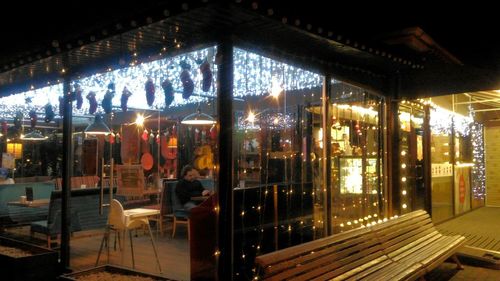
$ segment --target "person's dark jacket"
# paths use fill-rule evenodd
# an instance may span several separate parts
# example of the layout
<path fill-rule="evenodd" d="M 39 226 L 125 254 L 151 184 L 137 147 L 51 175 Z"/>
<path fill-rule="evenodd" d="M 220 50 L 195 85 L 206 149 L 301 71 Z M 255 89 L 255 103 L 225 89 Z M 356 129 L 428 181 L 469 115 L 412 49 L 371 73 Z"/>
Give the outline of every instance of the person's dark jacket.
<path fill-rule="evenodd" d="M 204 189 L 200 181 L 196 180 L 191 181 L 191 182 L 184 179 L 182 179 L 178 181 L 176 185 L 175 192 L 181 204 L 183 204 L 183 205 L 189 201 L 191 201 L 191 197 L 197 196 L 201 196 Z"/>

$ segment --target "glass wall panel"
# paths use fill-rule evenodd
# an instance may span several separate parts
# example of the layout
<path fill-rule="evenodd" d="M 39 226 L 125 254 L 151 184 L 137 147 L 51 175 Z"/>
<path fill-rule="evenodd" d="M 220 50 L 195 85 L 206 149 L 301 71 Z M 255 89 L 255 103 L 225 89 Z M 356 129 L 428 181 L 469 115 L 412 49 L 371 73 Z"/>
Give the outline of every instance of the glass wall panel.
<path fill-rule="evenodd" d="M 255 256 L 322 237 L 325 232 L 325 188 L 322 182 L 322 161 L 324 146 L 322 139 L 321 77 L 314 73 L 298 68 L 237 48 L 234 52 L 234 129 L 233 145 L 234 157 L 234 181 L 232 185 L 234 189 L 234 256 L 236 277 L 246 280 L 253 277 L 253 268 Z"/>
<path fill-rule="evenodd" d="M 333 234 L 378 221 L 383 218 L 385 209 L 385 193 L 383 189 L 382 175 L 383 165 L 382 156 L 383 149 L 382 124 L 384 108 L 383 98 L 373 95 L 362 89 L 333 79 L 332 83 L 331 102 L 330 106 L 331 125 L 329 129 L 331 136 L 331 162 L 332 210 Z"/>
<path fill-rule="evenodd" d="M 398 197 L 399 206 L 395 206 L 397 213 L 402 214 L 419 209 L 425 209 L 425 190 L 423 173 L 424 157 L 423 149 L 424 143 L 424 138 L 423 123 L 424 117 L 423 106 L 419 104 L 407 102 L 404 101 L 399 107 L 398 117 L 399 121 L 399 147 L 398 151 L 399 155 L 399 178 L 398 183 L 394 183 L 393 187 L 397 194 L 393 194 L 394 198 Z"/>

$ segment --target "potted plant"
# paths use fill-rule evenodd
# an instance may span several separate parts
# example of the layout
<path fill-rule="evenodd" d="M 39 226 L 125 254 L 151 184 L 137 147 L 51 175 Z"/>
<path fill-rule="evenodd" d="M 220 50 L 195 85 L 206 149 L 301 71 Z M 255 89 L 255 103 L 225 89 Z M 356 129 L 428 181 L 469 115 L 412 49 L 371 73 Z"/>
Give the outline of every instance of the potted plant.
<path fill-rule="evenodd" d="M 54 280 L 58 274 L 58 252 L 19 241 L 3 237 L 0 237 L 0 263 L 2 267 L 2 280 L 13 280 L 17 281 L 36 280 Z"/>
<path fill-rule="evenodd" d="M 125 281 L 147 281 L 166 280 L 170 280 L 168 278 L 136 270 L 113 265 L 105 265 L 85 270 L 71 273 L 63 275 L 58 279 L 61 280 L 97 281 L 103 280 L 110 281 L 116 280 Z"/>

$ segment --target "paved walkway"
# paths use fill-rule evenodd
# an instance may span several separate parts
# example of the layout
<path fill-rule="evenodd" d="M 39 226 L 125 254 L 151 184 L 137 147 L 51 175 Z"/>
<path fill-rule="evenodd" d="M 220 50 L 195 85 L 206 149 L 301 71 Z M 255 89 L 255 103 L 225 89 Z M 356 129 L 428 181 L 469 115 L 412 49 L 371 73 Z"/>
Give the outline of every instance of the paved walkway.
<path fill-rule="evenodd" d="M 496 251 L 500 251 L 500 207 L 482 207 L 437 225 L 437 229 L 445 235 L 454 235 L 459 234 L 465 236 L 467 239 L 467 245 L 479 248 Z"/>
<path fill-rule="evenodd" d="M 463 270 L 456 270 L 456 264 L 446 262 L 441 265 L 426 276 L 426 281 L 475 281 L 473 280 L 482 281 L 500 281 L 500 270 L 491 269 L 480 267 L 464 265 L 465 269 Z"/>

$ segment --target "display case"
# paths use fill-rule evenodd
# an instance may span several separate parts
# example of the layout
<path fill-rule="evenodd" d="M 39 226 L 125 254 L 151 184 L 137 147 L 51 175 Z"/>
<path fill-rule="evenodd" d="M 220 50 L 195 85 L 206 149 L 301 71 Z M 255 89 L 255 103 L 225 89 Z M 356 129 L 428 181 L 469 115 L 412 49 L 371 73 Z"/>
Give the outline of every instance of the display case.
<path fill-rule="evenodd" d="M 261 179 L 261 148 L 259 135 L 259 131 L 251 130 L 245 130 L 240 133 L 238 140 L 239 144 L 238 157 L 238 163 L 237 170 L 239 177 L 240 182 L 239 183 L 240 187 L 250 186 L 259 184 Z"/>

